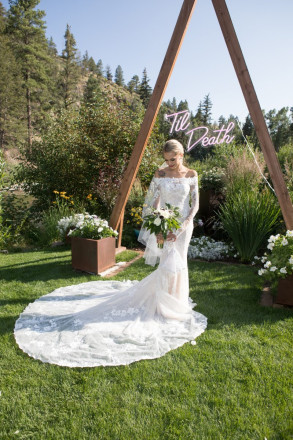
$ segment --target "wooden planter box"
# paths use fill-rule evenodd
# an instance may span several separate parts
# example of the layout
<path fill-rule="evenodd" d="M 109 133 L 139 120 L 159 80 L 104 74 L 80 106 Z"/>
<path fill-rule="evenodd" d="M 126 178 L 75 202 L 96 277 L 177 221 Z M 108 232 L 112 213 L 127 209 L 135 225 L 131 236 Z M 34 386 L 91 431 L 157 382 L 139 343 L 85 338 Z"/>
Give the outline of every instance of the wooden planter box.
<path fill-rule="evenodd" d="M 80 270 L 85 272 L 97 274 L 115 265 L 115 247 L 116 237 L 109 237 L 98 240 L 95 240 L 77 237 L 71 237 L 72 265 L 74 269 Z"/>
<path fill-rule="evenodd" d="M 293 274 L 289 275 L 285 278 L 279 280 L 277 294 L 275 303 L 276 302 L 277 304 L 288 305 L 293 306 Z"/>

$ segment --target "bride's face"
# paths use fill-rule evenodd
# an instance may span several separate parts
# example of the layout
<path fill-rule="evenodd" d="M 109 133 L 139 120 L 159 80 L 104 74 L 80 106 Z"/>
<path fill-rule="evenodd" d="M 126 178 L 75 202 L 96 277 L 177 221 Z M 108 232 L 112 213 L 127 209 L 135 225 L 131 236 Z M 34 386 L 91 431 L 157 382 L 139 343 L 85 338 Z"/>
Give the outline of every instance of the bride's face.
<path fill-rule="evenodd" d="M 165 152 L 163 153 L 165 161 L 168 166 L 170 170 L 175 170 L 179 168 L 182 163 L 182 159 L 183 155 L 182 153 L 169 152 Z"/>

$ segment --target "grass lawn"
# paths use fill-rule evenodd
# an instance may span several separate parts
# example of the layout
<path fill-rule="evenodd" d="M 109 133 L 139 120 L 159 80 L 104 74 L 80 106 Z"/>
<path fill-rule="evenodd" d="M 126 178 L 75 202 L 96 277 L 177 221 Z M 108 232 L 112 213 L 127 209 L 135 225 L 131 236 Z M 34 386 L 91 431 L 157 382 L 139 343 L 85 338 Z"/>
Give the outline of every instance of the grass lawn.
<path fill-rule="evenodd" d="M 29 302 L 62 286 L 100 279 L 96 276 L 74 272 L 71 268 L 69 248 L 0 255 L 0 391 L 0 439 L 94 440 L 98 439 L 129 440 L 157 439 L 232 440 L 270 440 L 293 439 L 293 310 L 265 308 L 258 305 L 260 291 L 256 288 L 257 278 L 253 267 L 189 261 L 190 295 L 198 303 L 197 310 L 208 317 L 208 328 L 197 340 L 197 345 L 186 344 L 156 360 L 142 361 L 127 366 L 115 367 L 78 368 L 73 369 L 42 363 L 29 357 L 17 347 L 13 334 L 15 321 Z M 142 279 L 154 269 L 145 265 L 142 258 L 112 279 Z"/>

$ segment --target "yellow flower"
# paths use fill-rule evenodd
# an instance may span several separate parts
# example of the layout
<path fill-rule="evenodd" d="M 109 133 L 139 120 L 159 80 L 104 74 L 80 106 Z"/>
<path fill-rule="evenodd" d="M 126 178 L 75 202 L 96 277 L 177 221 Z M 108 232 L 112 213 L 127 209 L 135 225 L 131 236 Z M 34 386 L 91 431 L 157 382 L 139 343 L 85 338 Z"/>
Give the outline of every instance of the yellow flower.
<path fill-rule="evenodd" d="M 60 195 L 65 195 L 67 193 L 63 191 L 64 192 L 60 192 Z"/>
<path fill-rule="evenodd" d="M 58 194 L 60 193 L 56 190 L 54 190 L 53 193 Z"/>
<path fill-rule="evenodd" d="M 54 204 L 56 204 L 56 201 L 51 202 Z"/>
<path fill-rule="evenodd" d="M 69 203 L 74 204 L 74 202 L 72 201 Z"/>

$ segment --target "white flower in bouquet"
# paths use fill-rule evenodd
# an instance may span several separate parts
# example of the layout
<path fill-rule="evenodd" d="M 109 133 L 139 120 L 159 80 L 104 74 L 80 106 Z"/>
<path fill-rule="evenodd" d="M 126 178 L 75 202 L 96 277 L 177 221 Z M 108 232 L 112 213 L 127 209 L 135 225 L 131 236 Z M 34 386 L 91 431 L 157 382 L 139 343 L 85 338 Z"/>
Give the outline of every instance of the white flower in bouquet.
<path fill-rule="evenodd" d="M 166 208 L 153 208 L 151 212 L 144 216 L 143 221 L 143 228 L 144 228 L 157 235 L 162 234 L 164 240 L 166 240 L 168 233 L 172 231 L 176 230 L 180 228 L 180 223 L 179 219 L 180 217 L 179 208 L 166 203 Z M 161 249 L 163 247 L 163 243 L 159 243 L 158 245 Z"/>

